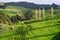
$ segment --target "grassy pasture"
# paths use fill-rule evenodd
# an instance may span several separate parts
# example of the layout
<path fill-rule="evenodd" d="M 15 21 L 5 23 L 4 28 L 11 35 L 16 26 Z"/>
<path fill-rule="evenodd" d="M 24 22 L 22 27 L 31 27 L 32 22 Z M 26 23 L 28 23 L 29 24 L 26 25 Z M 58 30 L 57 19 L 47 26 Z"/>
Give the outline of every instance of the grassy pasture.
<path fill-rule="evenodd" d="M 36 22 L 33 20 L 33 21 L 30 20 L 30 21 L 28 20 L 24 22 L 27 22 L 27 24 L 23 22 L 20 21 L 16 23 L 11 25 L 2 24 L 2 26 L 0 26 L 1 28 L 0 28 L 1 32 L 0 32 L 0 40 L 52 40 L 54 36 L 58 34 L 58 32 L 60 32 L 60 14 L 59 13 L 60 13 L 60 10 L 58 10 L 58 9 L 54 10 L 54 20 L 51 20 L 51 14 L 50 14 L 50 10 L 45 10 L 45 15 L 47 15 L 45 16 L 46 17 L 46 21 L 42 20 L 41 21 L 39 20 L 39 21 L 37 21 Z M 15 16 L 16 15 L 16 12 L 13 12 L 13 11 L 8 11 L 8 10 L 0 10 L 0 12 L 4 12 L 6 14 L 10 16 Z M 35 12 L 36 10 L 32 10 L 33 14 L 34 14 L 34 19 L 35 19 Z M 25 12 L 27 12 L 27 10 L 26 11 L 23 11 L 23 9 L 22 9 L 21 14 L 25 13 Z M 18 27 L 20 27 L 23 26 L 23 29 L 22 30 L 20 30 L 22 28 L 18 29 Z M 21 36 L 23 36 L 26 37 L 24 39 L 21 39 Z M 26 31 L 29 32 L 26 34 Z M 23 31 L 25 34 L 23 35 Z M 49 21 L 48 19 L 50 19 Z M 20 31 L 22 31 L 22 33 Z M 19 30 L 17 31 L 17 30 Z M 25 10 L 25 9 L 24 9 Z M 18 11 L 18 10 L 17 10 Z M 34 22 L 33 21 L 34 21 Z"/>
<path fill-rule="evenodd" d="M 57 35 L 58 32 L 60 32 L 60 25 L 59 20 L 50 20 L 48 21 L 36 22 L 28 24 L 26 24 L 19 22 L 18 26 L 16 23 L 15 25 L 17 25 L 16 27 L 23 25 L 23 27 L 30 27 L 27 25 L 30 25 L 32 29 L 27 28 L 28 30 L 27 29 L 28 33 L 29 34 L 26 34 L 25 38 L 26 36 L 26 40 L 52 40 L 52 38 L 56 35 Z M 4 28 L 4 29 L 2 33 L 0 33 L 1 37 L 0 35 L 0 40 L 20 40 L 18 39 L 22 37 L 18 36 L 21 34 L 17 33 L 19 34 L 16 34 L 17 31 L 16 30 L 17 28 L 13 30 L 10 29 L 9 24 L 8 26 L 6 25 L 2 27 Z M 19 26 L 19 24 L 20 24 L 20 25 Z M 12 28 L 12 25 L 11 26 Z"/>
<path fill-rule="evenodd" d="M 2 9 L 1 11 L 0 9 L 0 12 L 2 12 L 6 14 L 7 15 L 11 16 L 15 16 L 16 14 L 16 12 L 11 11 Z"/>

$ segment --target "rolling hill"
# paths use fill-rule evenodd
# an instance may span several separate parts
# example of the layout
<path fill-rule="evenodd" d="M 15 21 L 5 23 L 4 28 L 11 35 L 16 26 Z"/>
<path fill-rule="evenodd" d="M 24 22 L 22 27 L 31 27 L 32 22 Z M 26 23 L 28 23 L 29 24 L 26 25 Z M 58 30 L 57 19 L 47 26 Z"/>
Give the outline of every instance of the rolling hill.
<path fill-rule="evenodd" d="M 6 9 L 0 9 L 0 22 L 2 22 L 2 24 L 0 23 L 0 40 L 55 40 L 58 39 L 60 36 L 59 36 L 60 34 L 57 34 L 60 33 L 60 10 L 59 9 L 54 9 L 54 19 L 51 19 L 50 9 L 49 8 L 52 6 L 58 6 L 54 4 L 53 5 L 48 5 L 48 4 L 46 5 L 46 4 L 34 4 L 34 3 L 28 3 L 28 2 L 9 2 L 9 3 L 5 3 Z M 23 14 L 23 13 L 29 13 L 30 15 L 31 11 L 28 10 L 34 9 L 32 10 L 33 12 L 32 13 L 34 13 L 35 16 L 35 10 L 36 8 L 43 8 L 43 7 L 47 9 L 49 9 L 49 10 L 44 11 L 47 13 L 45 14 L 46 16 L 45 17 L 46 17 L 46 20 L 35 20 L 35 19 L 33 20 L 32 18 L 31 20 L 24 20 L 24 21 L 17 20 L 18 18 L 17 18 L 18 16 L 15 15 L 17 14 L 17 11 L 20 11 L 18 12 L 18 15 Z M 11 22 L 11 24 L 10 25 L 8 25 L 8 22 Z M 6 22 L 7 24 L 4 23 Z M 16 11 L 14 11 L 16 9 Z M 16 21 L 18 21 L 17 23 Z M 11 19 L 11 18 L 13 18 Z M 10 9 L 10 10 L 9 9 Z M 26 14 L 27 15 L 27 14 Z M 28 16 L 27 17 L 28 17 Z M 20 17 L 19 17 L 20 18 Z M 57 37 L 56 37 L 57 36 Z"/>
<path fill-rule="evenodd" d="M 58 7 L 59 6 L 53 3 L 52 5 L 51 5 L 47 4 L 38 4 L 26 2 L 9 2 L 4 4 L 7 6 L 17 6 L 27 8 L 31 9 L 42 8 L 48 9 L 52 6 L 54 7 Z"/>

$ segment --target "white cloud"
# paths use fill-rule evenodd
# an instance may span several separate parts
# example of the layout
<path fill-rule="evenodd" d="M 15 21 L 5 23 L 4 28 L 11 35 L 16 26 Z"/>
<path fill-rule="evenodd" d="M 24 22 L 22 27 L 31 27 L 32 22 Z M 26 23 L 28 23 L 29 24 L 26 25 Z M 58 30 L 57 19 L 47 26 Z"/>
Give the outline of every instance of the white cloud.
<path fill-rule="evenodd" d="M 15 2 L 22 1 L 33 2 L 39 4 L 50 4 L 54 3 L 59 4 L 60 2 L 60 0 L 0 0 L 2 3 L 2 1 L 5 2 Z"/>

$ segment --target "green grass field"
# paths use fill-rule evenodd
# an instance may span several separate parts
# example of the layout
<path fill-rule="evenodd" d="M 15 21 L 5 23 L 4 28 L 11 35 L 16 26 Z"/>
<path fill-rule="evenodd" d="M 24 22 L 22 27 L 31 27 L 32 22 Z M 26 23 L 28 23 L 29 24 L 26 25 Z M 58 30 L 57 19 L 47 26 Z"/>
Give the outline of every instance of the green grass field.
<path fill-rule="evenodd" d="M 7 15 L 11 16 L 15 16 L 16 14 L 16 12 L 11 11 L 7 9 L 8 10 L 4 9 L 0 9 L 0 12 L 2 12 L 6 14 Z"/>
<path fill-rule="evenodd" d="M 22 26 L 26 28 L 27 26 L 28 35 L 27 33 L 25 37 L 27 37 L 24 39 L 29 40 L 52 40 L 55 35 L 57 35 L 58 32 L 60 32 L 60 20 L 50 20 L 48 21 L 36 22 L 31 23 L 27 24 L 21 23 L 21 21 L 18 25 L 16 24 L 15 24 L 17 27 L 22 25 L 24 25 Z M 11 26 L 7 25 L 3 26 L 4 30 L 0 33 L 0 40 L 19 40 L 19 38 L 22 38 L 18 36 L 21 34 L 18 34 L 20 33 L 16 34 L 16 30 L 17 28 L 13 30 L 10 29 L 10 28 L 12 25 Z M 28 25 L 32 26 L 31 27 L 30 29 Z M 20 24 L 20 25 L 19 26 L 19 24 Z M 23 34 L 23 36 L 24 36 L 24 35 Z"/>
<path fill-rule="evenodd" d="M 58 36 L 58 34 L 60 31 L 60 13 L 59 15 L 60 11 L 60 10 L 56 9 L 55 11 L 54 9 L 54 19 L 51 19 L 51 17 L 50 10 L 46 10 L 45 14 L 46 16 L 45 15 L 46 20 L 38 20 L 38 21 L 34 19 L 31 20 L 19 21 L 17 23 L 9 25 L 5 24 L 0 24 L 0 40 L 53 40 L 53 39 L 57 34 Z M 12 16 L 16 16 L 16 12 L 15 12 L 8 10 L 0 10 L 0 12 L 2 12 L 6 14 L 7 15 Z M 19 14 L 23 14 L 29 10 L 28 8 L 28 10 L 22 9 L 21 13 L 20 11 L 19 13 Z M 35 11 L 37 10 L 32 10 L 32 12 L 35 16 Z M 19 9 L 18 7 L 17 12 L 18 10 L 21 11 Z M 12 8 L 12 10 L 13 10 L 13 9 Z M 25 22 L 26 22 L 26 23 L 25 24 Z M 59 35 L 59 37 L 60 37 L 60 36 Z"/>

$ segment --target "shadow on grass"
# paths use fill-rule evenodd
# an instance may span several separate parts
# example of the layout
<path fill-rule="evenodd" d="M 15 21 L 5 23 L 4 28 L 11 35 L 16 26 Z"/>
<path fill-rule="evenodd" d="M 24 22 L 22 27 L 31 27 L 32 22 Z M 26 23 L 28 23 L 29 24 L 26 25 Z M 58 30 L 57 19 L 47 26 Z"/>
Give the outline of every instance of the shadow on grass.
<path fill-rule="evenodd" d="M 39 37 L 50 36 L 58 34 L 59 33 L 54 33 L 52 34 L 40 35 L 32 37 L 31 37 L 25 39 L 30 39 Z M 20 35 L 18 34 L 11 34 L 13 35 L 1 36 L 0 39 L 2 38 L 11 37 L 16 35 Z M 54 36 L 53 40 L 55 38 Z"/>
<path fill-rule="evenodd" d="M 53 27 L 51 26 L 55 27 L 53 26 L 59 26 L 59 24 L 55 25 L 43 27 L 39 27 L 41 28 L 32 29 L 31 27 L 28 28 L 30 29 L 25 31 L 28 31 L 34 30 L 42 28 Z M 38 37 L 49 36 L 57 34 L 58 33 L 55 33 L 53 34 L 41 35 L 28 38 L 27 39 L 35 38 Z M 21 33 L 16 34 L 18 33 L 14 34 L 4 36 L 0 36 L 0 40 L 2 38 L 9 37 L 17 35 L 20 35 Z"/>
<path fill-rule="evenodd" d="M 51 39 L 53 40 L 60 40 L 60 32 Z"/>
<path fill-rule="evenodd" d="M 10 34 L 12 35 L 1 36 L 0 35 L 0 39 L 3 38 L 10 37 L 16 35 L 20 35 L 18 34 Z"/>
<path fill-rule="evenodd" d="M 30 30 L 27 31 L 35 30 L 43 28 L 53 27 L 56 26 L 60 26 L 60 24 L 55 24 L 57 25 L 45 26 L 40 27 L 33 29 L 33 28 Z"/>
<path fill-rule="evenodd" d="M 49 36 L 56 35 L 58 33 L 54 33 L 52 34 L 40 35 L 32 37 L 27 38 L 25 39 L 30 39 L 39 37 L 43 37 L 46 36 L 44 37 Z"/>

